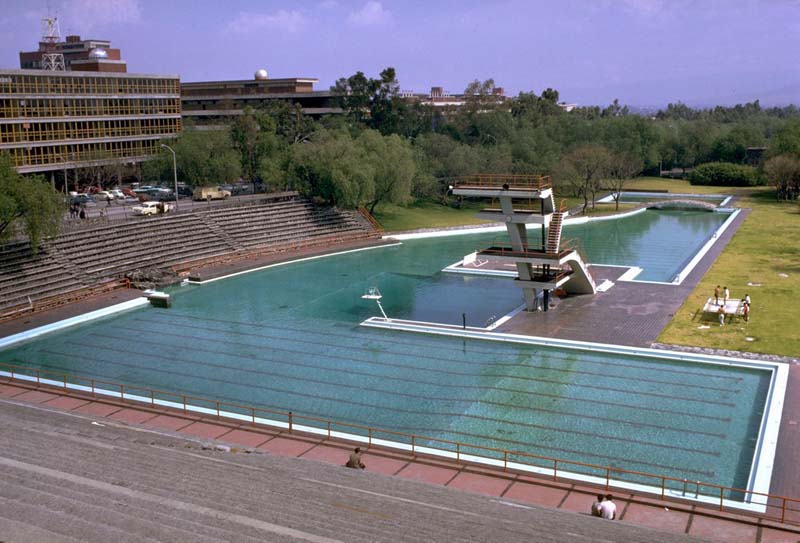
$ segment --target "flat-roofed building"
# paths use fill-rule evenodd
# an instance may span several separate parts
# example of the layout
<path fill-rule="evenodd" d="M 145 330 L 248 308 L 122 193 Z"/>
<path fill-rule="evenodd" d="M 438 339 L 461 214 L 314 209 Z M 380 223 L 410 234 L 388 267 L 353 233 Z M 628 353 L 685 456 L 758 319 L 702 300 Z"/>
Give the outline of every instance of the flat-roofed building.
<path fill-rule="evenodd" d="M 246 106 L 256 109 L 271 102 L 281 101 L 300 105 L 305 114 L 314 116 L 341 113 L 341 109 L 335 105 L 335 94 L 330 91 L 316 91 L 312 88 L 318 80 L 314 78 L 291 78 L 269 79 L 265 70 L 258 70 L 252 80 L 211 81 L 205 82 L 181 82 L 182 113 L 185 120 L 191 119 L 199 126 L 219 126 L 228 123 L 234 118 L 241 115 Z"/>
<path fill-rule="evenodd" d="M 31 70 L 0 70 L 0 151 L 9 152 L 19 173 L 29 173 L 63 170 L 101 164 L 140 162 L 159 152 L 160 139 L 173 139 L 182 128 L 179 76 L 170 75 L 129 74 Z"/>
<path fill-rule="evenodd" d="M 21 69 L 43 69 L 42 55 L 49 52 L 62 54 L 64 58 L 64 66 L 65 70 L 122 73 L 128 72 L 126 62 L 122 60 L 120 49 L 112 48 L 109 40 L 87 39 L 82 41 L 79 35 L 69 35 L 64 42 L 48 43 L 44 41 L 40 42 L 38 50 L 19 53 Z"/>

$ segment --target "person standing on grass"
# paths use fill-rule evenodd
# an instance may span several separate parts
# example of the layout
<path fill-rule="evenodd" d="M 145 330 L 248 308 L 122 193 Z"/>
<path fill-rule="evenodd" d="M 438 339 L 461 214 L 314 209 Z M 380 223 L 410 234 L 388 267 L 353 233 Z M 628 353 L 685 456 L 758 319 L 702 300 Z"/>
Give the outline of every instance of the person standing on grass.
<path fill-rule="evenodd" d="M 724 305 L 720 306 L 718 311 L 718 315 L 720 326 L 724 326 L 725 318 L 725 316 Z"/>
<path fill-rule="evenodd" d="M 604 499 L 600 505 L 600 509 L 602 518 L 609 520 L 615 520 L 616 516 L 616 505 L 613 501 L 613 497 L 611 494 L 607 494 Z"/>
<path fill-rule="evenodd" d="M 715 305 L 719 305 L 719 300 L 721 292 L 720 287 L 718 284 L 714 290 L 714 295 Z"/>
<path fill-rule="evenodd" d="M 730 297 L 730 293 L 728 287 L 726 286 L 725 285 L 723 293 L 724 292 L 723 296 L 724 300 L 723 306 L 727 304 Z"/>

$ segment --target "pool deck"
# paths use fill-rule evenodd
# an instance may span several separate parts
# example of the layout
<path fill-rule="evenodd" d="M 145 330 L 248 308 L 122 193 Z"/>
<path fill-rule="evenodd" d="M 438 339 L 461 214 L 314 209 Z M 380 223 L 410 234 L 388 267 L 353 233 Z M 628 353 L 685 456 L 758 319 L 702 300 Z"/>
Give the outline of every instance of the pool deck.
<path fill-rule="evenodd" d="M 607 291 L 591 296 L 569 296 L 560 300 L 557 308 L 546 312 L 521 312 L 497 329 L 498 332 L 644 347 L 650 347 L 722 251 L 749 213 L 744 208 L 680 285 L 626 281 L 616 281 L 628 268 L 601 266 L 590 266 L 598 286 L 607 278 L 616 284 Z"/>
<path fill-rule="evenodd" d="M 201 442 L 207 450 L 223 444 L 222 452 L 240 452 L 306 459 L 328 464 L 346 472 L 342 466 L 353 445 L 345 441 L 284 431 L 168 409 L 105 398 L 99 398 L 73 391 L 67 393 L 57 388 L 0 379 L 0 410 L 8 414 L 20 408 L 52 412 L 36 422 L 34 434 L 64 435 L 65 445 L 73 441 L 89 443 L 83 433 L 65 429 L 57 413 L 69 413 L 95 425 L 120 429 L 128 428 L 153 432 L 153 438 L 134 438 L 139 442 L 171 436 Z M 600 489 L 501 470 L 374 447 L 368 449 L 364 457 L 367 472 L 492 497 L 505 503 L 577 513 L 581 517 L 588 517 L 586 511 Z M 665 501 L 652 497 L 615 492 L 619 525 L 644 528 L 724 542 L 784 542 L 800 540 L 800 526 L 787 526 L 742 514 L 723 512 L 685 502 Z M 613 541 L 629 540 L 622 529 Z M 22 441 L 28 438 L 17 431 L 13 437 Z M 167 445 L 178 450 L 192 445 Z M 137 485 L 135 481 L 128 481 L 122 486 Z M 28 463 L 38 460 L 25 457 Z"/>

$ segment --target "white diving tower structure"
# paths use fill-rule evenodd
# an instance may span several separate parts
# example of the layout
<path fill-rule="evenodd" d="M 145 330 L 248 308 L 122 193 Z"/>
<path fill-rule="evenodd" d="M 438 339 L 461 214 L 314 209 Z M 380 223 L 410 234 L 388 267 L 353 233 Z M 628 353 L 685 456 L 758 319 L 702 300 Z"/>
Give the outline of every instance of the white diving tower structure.
<path fill-rule="evenodd" d="M 487 208 L 480 211 L 476 217 L 506 224 L 511 246 L 493 246 L 477 252 L 476 256 L 482 260 L 500 264 L 514 263 L 518 272 L 515 281 L 523 290 L 528 312 L 537 308 L 538 289 L 542 291 L 544 311 L 548 309 L 550 293 L 558 288 L 573 294 L 596 294 L 596 285 L 575 243 L 562 243 L 561 237 L 563 220 L 569 212 L 556 209 L 550 177 L 531 175 L 512 175 L 492 174 L 463 177 L 453 184 L 452 191 L 456 196 L 489 198 L 499 200 L 500 208 Z M 527 225 L 540 224 L 541 242 L 537 244 L 529 242 Z M 514 209 L 514 200 L 527 200 L 528 208 Z"/>

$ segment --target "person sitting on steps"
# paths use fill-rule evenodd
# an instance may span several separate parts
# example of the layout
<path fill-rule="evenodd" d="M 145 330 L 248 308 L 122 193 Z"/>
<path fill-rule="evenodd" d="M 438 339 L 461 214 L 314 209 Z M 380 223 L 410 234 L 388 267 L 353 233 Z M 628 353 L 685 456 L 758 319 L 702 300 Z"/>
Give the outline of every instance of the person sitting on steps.
<path fill-rule="evenodd" d="M 362 453 L 360 447 L 356 447 L 350 455 L 349 459 L 345 465 L 346 467 L 356 469 L 365 469 L 365 464 L 361 461 Z"/>

